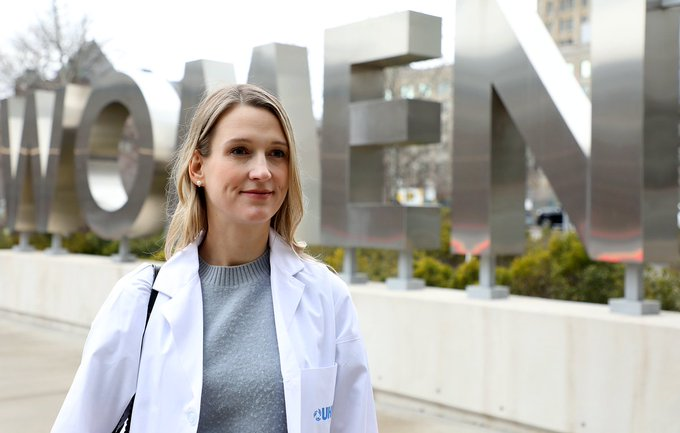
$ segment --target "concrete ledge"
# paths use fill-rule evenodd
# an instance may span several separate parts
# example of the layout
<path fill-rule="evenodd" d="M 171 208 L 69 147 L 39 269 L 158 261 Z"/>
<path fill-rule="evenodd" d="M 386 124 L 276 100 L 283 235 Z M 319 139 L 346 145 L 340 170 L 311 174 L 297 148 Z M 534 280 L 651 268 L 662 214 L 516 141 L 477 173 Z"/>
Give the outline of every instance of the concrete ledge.
<path fill-rule="evenodd" d="M 424 411 L 433 409 L 469 414 L 486 423 L 493 421 L 515 426 L 529 426 L 535 431 L 599 433 L 680 432 L 680 313 L 666 312 L 650 316 L 629 316 L 610 312 L 608 306 L 513 296 L 495 301 L 472 299 L 462 290 L 428 288 L 415 291 L 389 291 L 384 284 L 370 283 L 350 286 L 366 342 L 376 395 L 390 395 L 421 403 Z M 109 258 L 78 255 L 50 256 L 40 252 L 21 253 L 0 249 L 0 310 L 87 328 L 116 280 L 141 263 L 117 263 Z"/>
<path fill-rule="evenodd" d="M 382 283 L 351 287 L 366 341 L 374 384 L 377 390 L 477 415 L 482 419 L 495 419 L 552 432 L 632 433 L 641 432 L 680 432 L 680 313 L 666 312 L 653 316 L 630 316 L 612 313 L 606 305 L 547 300 L 516 296 L 494 301 L 468 298 L 466 291 L 430 288 L 412 292 L 388 291 Z"/>
<path fill-rule="evenodd" d="M 8 250 L 0 250 L 0 308 L 6 310 L 74 325 L 88 327 L 116 281 L 144 262 L 121 263 L 107 257 L 71 254 L 65 255 L 50 255 L 40 251 L 28 252 L 16 252 Z"/>

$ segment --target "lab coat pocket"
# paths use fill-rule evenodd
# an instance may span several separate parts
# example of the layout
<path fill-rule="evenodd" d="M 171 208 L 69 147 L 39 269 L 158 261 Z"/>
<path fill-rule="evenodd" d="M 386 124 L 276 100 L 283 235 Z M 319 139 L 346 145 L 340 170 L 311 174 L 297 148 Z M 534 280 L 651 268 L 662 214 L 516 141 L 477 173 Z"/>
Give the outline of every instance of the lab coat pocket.
<path fill-rule="evenodd" d="M 301 369 L 301 433 L 325 433 L 330 432 L 334 399 L 337 368 L 337 364 L 327 367 L 321 368 Z"/>

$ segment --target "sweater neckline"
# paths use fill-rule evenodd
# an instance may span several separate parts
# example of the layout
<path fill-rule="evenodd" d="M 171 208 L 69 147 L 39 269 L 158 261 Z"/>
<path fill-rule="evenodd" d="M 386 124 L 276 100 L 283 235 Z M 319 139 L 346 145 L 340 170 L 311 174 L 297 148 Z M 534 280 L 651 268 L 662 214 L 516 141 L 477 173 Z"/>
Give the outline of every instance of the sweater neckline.
<path fill-rule="evenodd" d="M 246 284 L 266 278 L 269 278 L 270 272 L 270 252 L 268 247 L 261 256 L 251 262 L 235 266 L 218 266 L 212 265 L 206 262 L 199 256 L 199 276 L 201 283 L 221 287 L 232 287 Z"/>

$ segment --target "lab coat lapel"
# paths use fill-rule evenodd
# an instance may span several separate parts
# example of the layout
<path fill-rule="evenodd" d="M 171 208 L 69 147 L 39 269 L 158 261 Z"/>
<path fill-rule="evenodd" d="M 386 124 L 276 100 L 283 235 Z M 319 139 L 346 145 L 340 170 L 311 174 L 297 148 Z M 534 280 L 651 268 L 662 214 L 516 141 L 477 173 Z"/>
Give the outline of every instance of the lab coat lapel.
<path fill-rule="evenodd" d="M 276 330 L 284 387 L 288 432 L 295 433 L 300 432 L 301 390 L 300 367 L 290 335 L 290 328 L 305 287 L 304 283 L 294 276 L 304 268 L 301 260 L 281 238 L 276 232 L 271 230 L 269 240 L 270 245 L 271 283 Z"/>
<path fill-rule="evenodd" d="M 171 258 L 166 264 L 162 266 L 156 281 L 155 288 L 171 298 L 159 305 L 159 309 L 169 325 L 171 334 L 171 342 L 189 381 L 194 396 L 201 396 L 203 363 L 203 313 L 201 289 L 198 273 L 198 254 L 197 247 L 200 239 Z"/>
<path fill-rule="evenodd" d="M 271 254 L 270 258 L 271 270 L 271 283 L 273 296 L 277 305 L 274 305 L 276 314 L 277 306 L 282 320 L 285 325 L 285 329 L 289 328 L 298 305 L 301 299 L 304 289 L 304 283 L 294 277 L 304 268 L 300 258 L 296 255 L 289 245 L 285 243 L 275 231 L 270 230 L 270 244 Z"/>

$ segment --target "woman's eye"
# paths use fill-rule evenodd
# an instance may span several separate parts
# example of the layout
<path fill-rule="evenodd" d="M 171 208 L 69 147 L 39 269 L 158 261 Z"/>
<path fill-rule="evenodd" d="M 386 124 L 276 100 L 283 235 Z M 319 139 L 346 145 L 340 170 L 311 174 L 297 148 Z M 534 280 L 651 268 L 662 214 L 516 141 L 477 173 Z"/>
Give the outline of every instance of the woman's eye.
<path fill-rule="evenodd" d="M 278 149 L 276 149 L 271 152 L 272 157 L 273 156 L 279 158 L 284 158 L 286 157 L 286 153 L 284 150 Z"/>
<path fill-rule="evenodd" d="M 238 155 L 245 155 L 248 153 L 246 148 L 242 147 L 236 147 L 231 150 L 231 154 Z"/>

